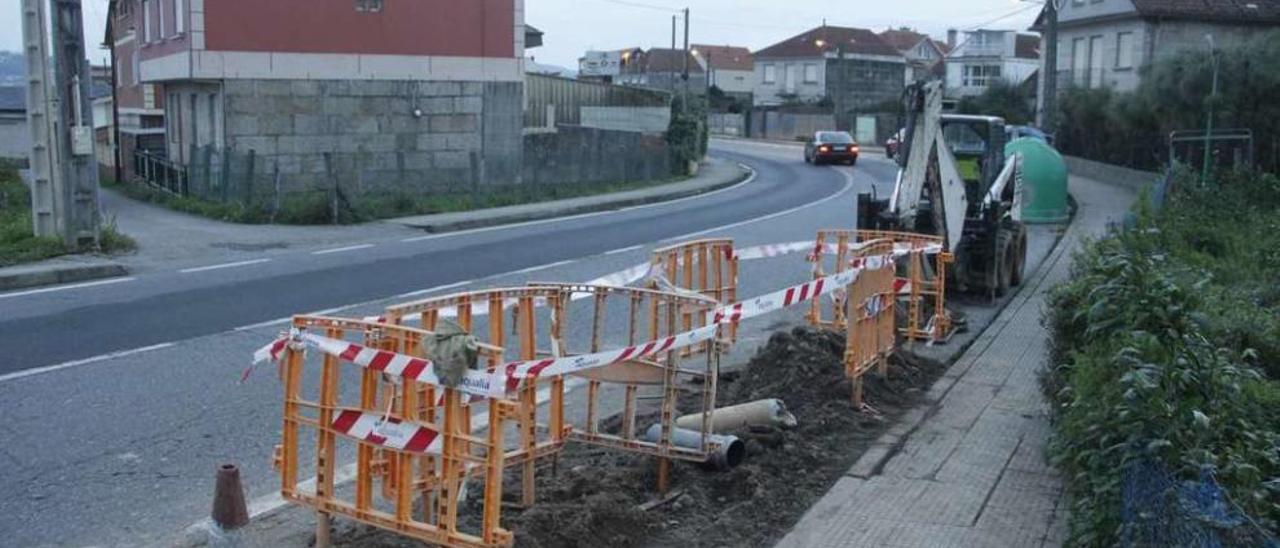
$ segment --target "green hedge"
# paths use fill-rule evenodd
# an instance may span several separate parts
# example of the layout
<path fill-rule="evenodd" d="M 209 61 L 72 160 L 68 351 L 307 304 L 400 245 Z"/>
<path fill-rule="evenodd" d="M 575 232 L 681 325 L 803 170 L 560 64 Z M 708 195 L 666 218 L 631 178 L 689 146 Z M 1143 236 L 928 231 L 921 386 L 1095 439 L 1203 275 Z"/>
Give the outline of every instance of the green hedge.
<path fill-rule="evenodd" d="M 1193 187 L 1193 178 L 1179 178 L 1180 188 L 1158 213 L 1140 206 L 1135 227 L 1089 244 L 1077 255 L 1070 279 L 1053 291 L 1045 320 L 1052 333 L 1051 367 L 1043 385 L 1054 406 L 1055 435 L 1051 456 L 1067 476 L 1071 499 L 1071 542 L 1078 545 L 1115 545 L 1125 534 L 1121 516 L 1123 471 L 1131 462 L 1157 462 L 1181 479 L 1194 480 L 1207 468 L 1240 510 L 1273 536 L 1280 518 L 1280 182 L 1272 176 L 1236 175 L 1211 188 Z"/>

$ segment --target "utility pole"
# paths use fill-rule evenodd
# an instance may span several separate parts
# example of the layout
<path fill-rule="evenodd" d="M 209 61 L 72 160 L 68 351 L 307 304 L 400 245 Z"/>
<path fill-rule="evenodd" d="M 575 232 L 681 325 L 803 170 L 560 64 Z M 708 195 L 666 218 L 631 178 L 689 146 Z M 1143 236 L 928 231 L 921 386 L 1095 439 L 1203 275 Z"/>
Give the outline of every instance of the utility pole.
<path fill-rule="evenodd" d="M 52 33 L 55 97 L 58 107 L 54 113 L 57 160 L 57 168 L 62 176 L 58 178 L 60 199 L 64 205 L 60 214 L 62 225 L 60 235 L 67 244 L 76 247 L 96 246 L 98 242 L 98 173 L 94 148 L 91 91 L 92 77 L 85 51 L 81 0 L 51 0 L 52 12 L 51 25 Z"/>
<path fill-rule="evenodd" d="M 57 176 L 56 154 L 53 149 L 53 122 L 50 116 L 50 99 L 47 95 L 48 61 L 46 25 L 47 18 L 44 0 L 22 0 L 22 26 L 27 77 L 27 114 L 32 147 L 29 163 L 32 176 L 32 208 L 33 234 L 38 237 L 56 237 L 59 233 L 58 213 L 59 207 L 57 185 L 54 180 Z"/>
<path fill-rule="evenodd" d="M 689 48 L 689 8 L 684 8 L 684 31 L 683 64 L 683 72 L 682 77 L 684 85 L 683 109 L 686 114 L 689 112 L 689 59 L 690 55 Z"/>
<path fill-rule="evenodd" d="M 670 50 L 674 53 L 677 43 L 677 15 L 673 14 L 672 16 L 671 35 L 671 43 Z M 670 82 L 672 95 L 674 96 L 676 89 L 676 83 L 673 75 Z"/>
<path fill-rule="evenodd" d="M 1042 90 L 1043 95 L 1041 105 L 1039 125 L 1050 134 L 1055 132 L 1057 80 L 1058 76 L 1057 68 L 1058 34 L 1058 0 L 1046 0 L 1045 7 L 1046 20 L 1045 39 L 1045 60 L 1043 73 L 1041 77 L 1043 81 Z"/>

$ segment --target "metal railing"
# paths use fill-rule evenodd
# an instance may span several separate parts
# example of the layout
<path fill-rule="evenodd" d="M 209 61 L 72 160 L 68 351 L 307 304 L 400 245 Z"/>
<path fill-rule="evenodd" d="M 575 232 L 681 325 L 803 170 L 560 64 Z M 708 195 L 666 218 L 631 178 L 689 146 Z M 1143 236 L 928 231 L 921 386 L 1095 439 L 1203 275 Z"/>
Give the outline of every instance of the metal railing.
<path fill-rule="evenodd" d="M 188 192 L 188 174 L 186 168 L 168 159 L 164 154 L 145 150 L 136 150 L 134 154 L 134 172 L 142 181 L 155 188 L 180 196 L 186 196 Z"/>

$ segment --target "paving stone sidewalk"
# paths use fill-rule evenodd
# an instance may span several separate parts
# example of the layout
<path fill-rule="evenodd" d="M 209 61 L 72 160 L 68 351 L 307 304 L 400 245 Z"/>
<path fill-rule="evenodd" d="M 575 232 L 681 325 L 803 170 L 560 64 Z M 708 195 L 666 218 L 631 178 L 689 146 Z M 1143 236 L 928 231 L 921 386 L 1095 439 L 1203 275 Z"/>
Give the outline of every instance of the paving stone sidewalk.
<path fill-rule="evenodd" d="M 1058 472 L 1046 464 L 1045 451 L 1050 428 L 1037 376 L 1045 363 L 1048 334 L 1039 321 L 1049 288 L 1068 276 L 1072 254 L 1084 239 L 1104 232 L 1109 223 L 1119 223 L 1136 195 L 1131 189 L 1072 176 L 1069 185 L 1080 209 L 1060 245 L 988 328 L 929 391 L 926 404 L 912 413 L 880 440 L 801 520 L 778 547 L 946 546 L 1061 546 L 1066 534 L 1066 511 L 1063 480 Z"/>

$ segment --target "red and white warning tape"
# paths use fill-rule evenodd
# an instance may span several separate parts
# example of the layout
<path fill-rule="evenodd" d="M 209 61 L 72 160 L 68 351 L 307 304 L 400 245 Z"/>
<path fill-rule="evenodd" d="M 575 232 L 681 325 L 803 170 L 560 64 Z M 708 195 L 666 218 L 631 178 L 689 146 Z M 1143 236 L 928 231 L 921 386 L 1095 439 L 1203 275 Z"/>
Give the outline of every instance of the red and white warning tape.
<path fill-rule="evenodd" d="M 397 418 L 351 409 L 342 409 L 336 413 L 332 421 L 332 428 L 339 433 L 363 441 L 389 448 L 412 453 L 428 453 L 441 454 L 442 441 L 437 430 L 422 424 L 405 422 Z"/>
<path fill-rule="evenodd" d="M 863 257 L 853 262 L 850 269 L 822 278 L 790 287 L 739 303 L 720 307 L 708 313 L 709 325 L 645 343 L 616 350 L 556 358 L 511 362 L 491 372 L 468 370 L 456 389 L 473 396 L 484 397 L 505 397 L 519 387 L 521 381 L 545 375 L 554 376 L 577 372 L 629 360 L 649 357 L 695 345 L 715 338 L 720 324 L 735 323 L 820 297 L 850 284 L 865 270 L 893 268 L 893 255 Z M 254 353 L 254 363 L 278 360 L 293 343 L 296 350 L 310 347 L 361 367 L 408 380 L 442 386 L 430 360 L 294 330 L 264 346 Z"/>
<path fill-rule="evenodd" d="M 796 304 L 815 299 L 825 294 L 844 288 L 856 280 L 863 270 L 874 270 L 893 267 L 892 255 L 868 257 L 854 267 L 838 273 L 737 303 L 721 307 L 708 313 L 708 319 L 713 323 L 736 322 L 768 313 Z"/>

